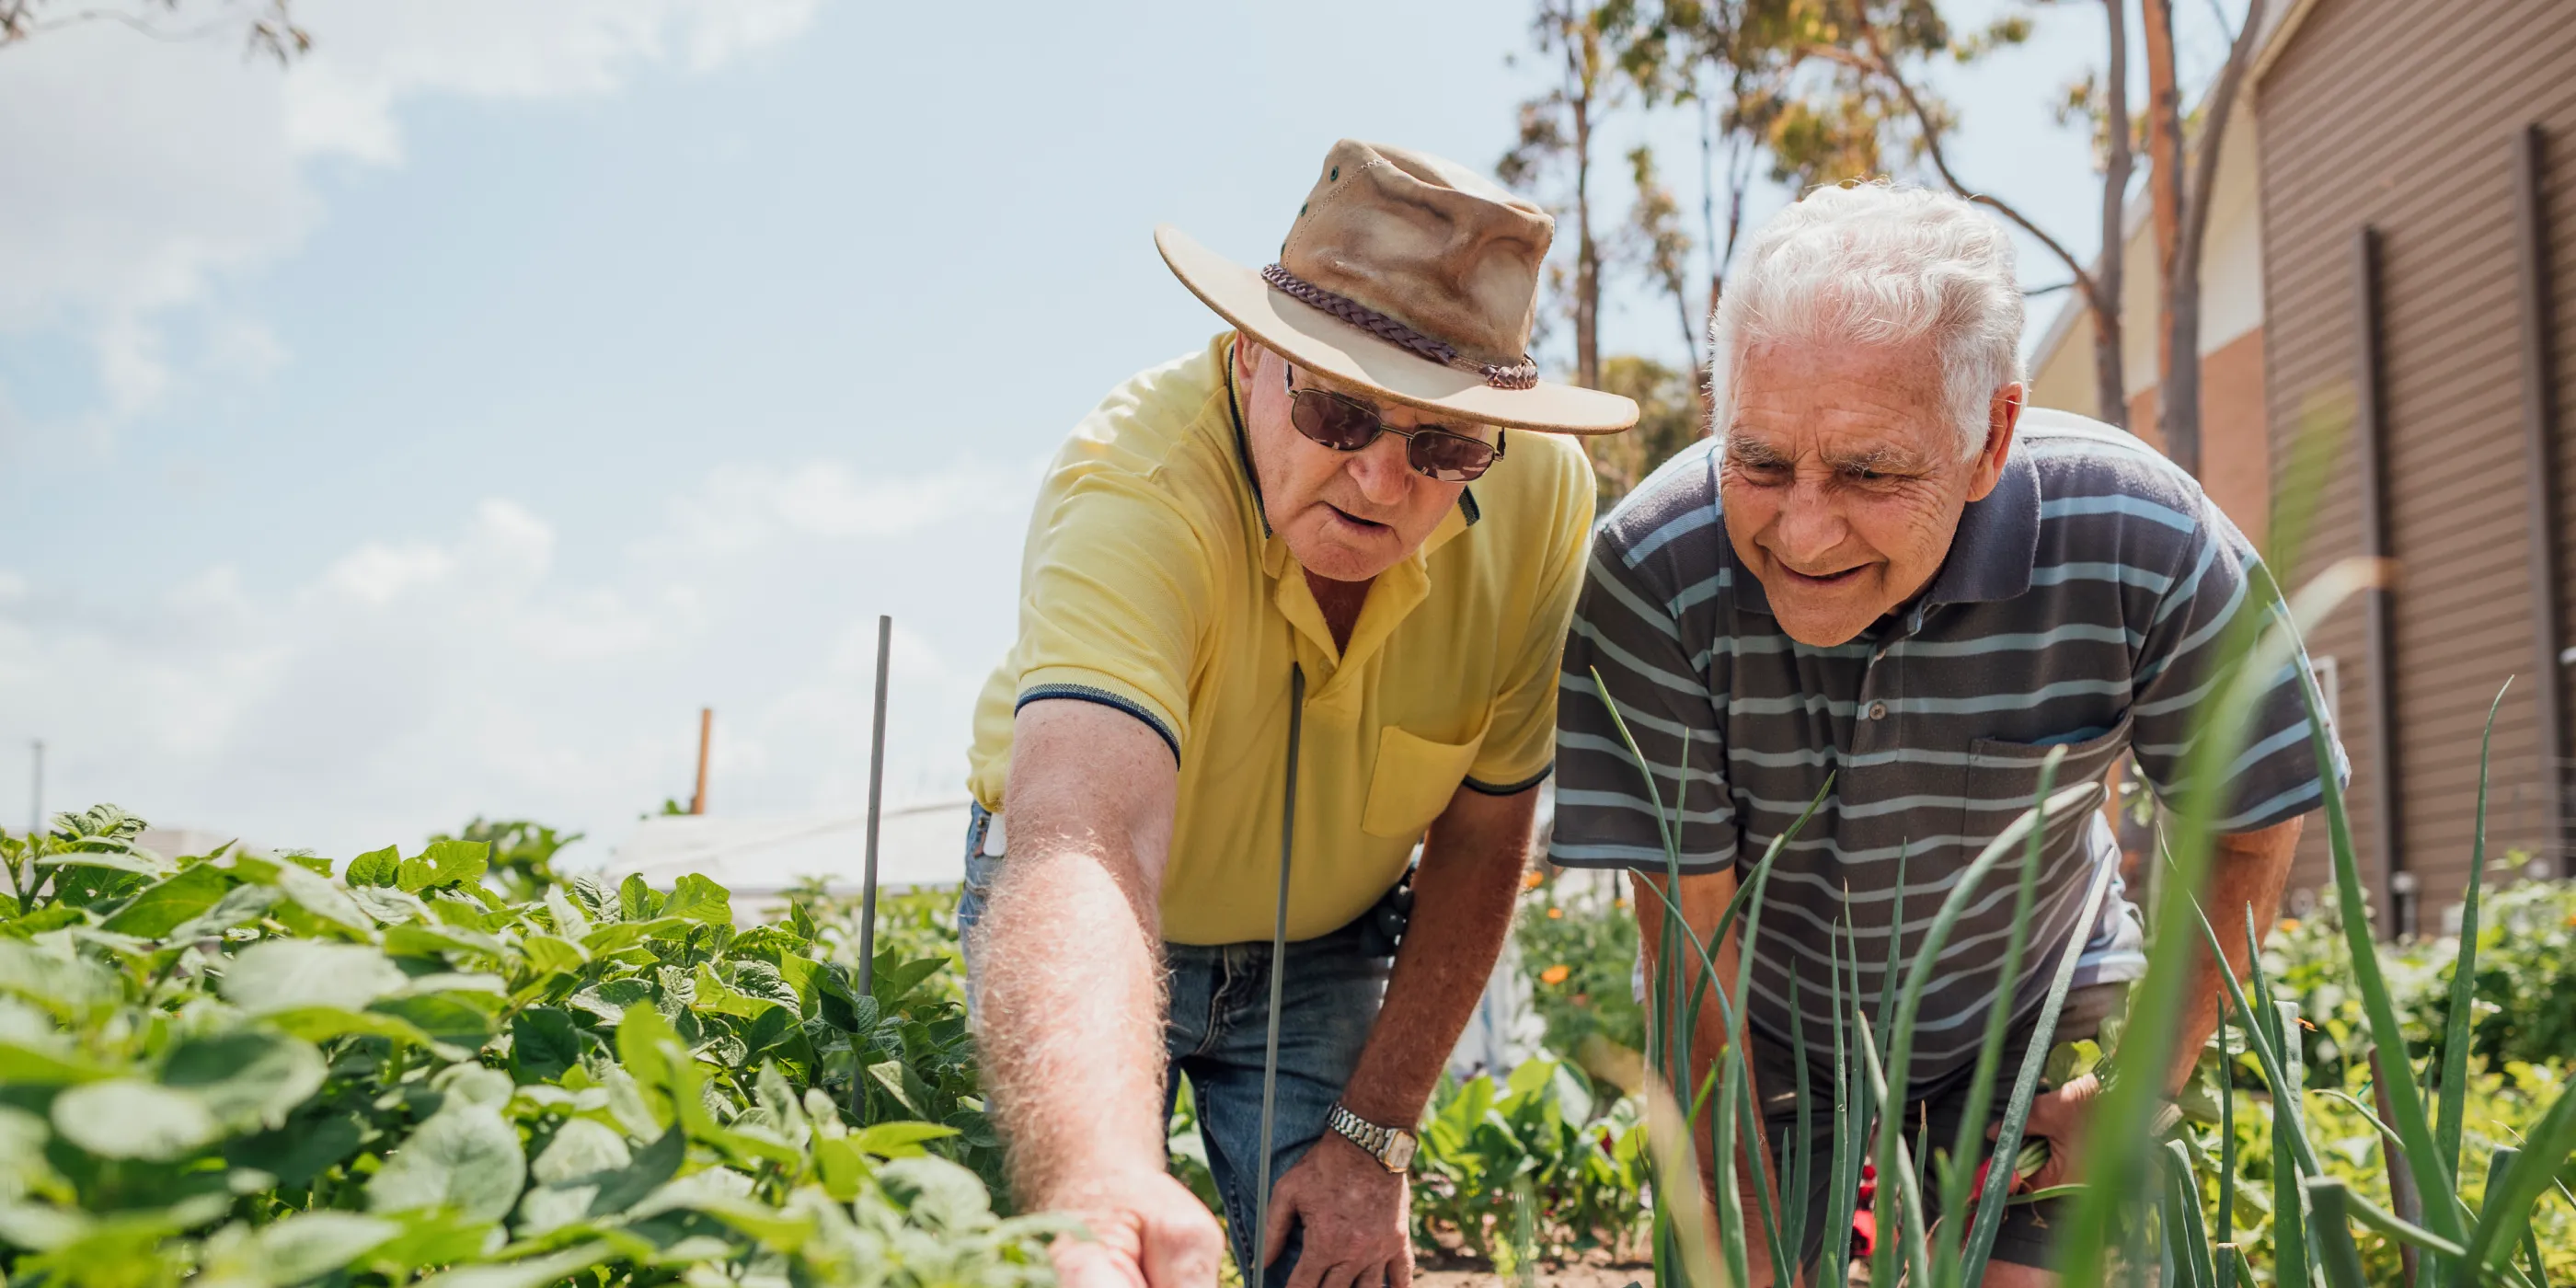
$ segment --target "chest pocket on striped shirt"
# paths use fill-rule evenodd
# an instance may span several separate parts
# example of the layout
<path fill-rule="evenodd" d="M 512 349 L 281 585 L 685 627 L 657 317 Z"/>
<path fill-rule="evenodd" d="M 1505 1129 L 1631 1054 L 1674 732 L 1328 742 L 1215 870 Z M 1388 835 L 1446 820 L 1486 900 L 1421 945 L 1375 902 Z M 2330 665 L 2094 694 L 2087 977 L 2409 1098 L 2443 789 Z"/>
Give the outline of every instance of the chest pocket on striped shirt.
<path fill-rule="evenodd" d="M 1460 786 L 1480 746 L 1482 731 L 1461 745 L 1435 742 L 1390 724 L 1383 728 L 1361 825 L 1364 832 L 1385 838 L 1417 838 L 1446 806 Z"/>
<path fill-rule="evenodd" d="M 2116 726 L 2108 732 L 2067 743 L 2022 743 L 1993 739 L 1976 739 L 1970 747 L 1963 793 L 1965 798 L 1961 830 L 1969 853 L 1973 853 L 2035 803 L 2042 763 L 2050 752 L 2063 744 L 2067 753 L 2055 777 L 2053 792 L 2081 783 L 2102 780 L 2131 738 L 2132 718 L 2124 713 Z M 2062 817 L 2052 831 L 2060 834 L 2081 824 L 2081 817 Z"/>

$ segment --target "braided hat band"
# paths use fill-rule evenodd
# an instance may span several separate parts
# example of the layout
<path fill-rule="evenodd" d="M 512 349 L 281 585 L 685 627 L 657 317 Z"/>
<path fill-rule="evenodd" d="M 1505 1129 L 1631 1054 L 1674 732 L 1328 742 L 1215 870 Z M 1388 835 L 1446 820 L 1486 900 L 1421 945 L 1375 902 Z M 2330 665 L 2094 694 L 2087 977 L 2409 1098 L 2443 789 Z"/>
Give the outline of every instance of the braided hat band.
<path fill-rule="evenodd" d="M 1275 289 L 1364 331 L 1441 365 L 1479 376 L 1491 387 L 1506 390 L 1528 390 L 1537 386 L 1539 379 L 1536 363 L 1525 356 L 1516 364 L 1483 363 L 1461 355 L 1454 346 L 1417 331 L 1388 316 L 1355 301 L 1302 280 L 1275 262 L 1260 270 L 1260 276 Z"/>

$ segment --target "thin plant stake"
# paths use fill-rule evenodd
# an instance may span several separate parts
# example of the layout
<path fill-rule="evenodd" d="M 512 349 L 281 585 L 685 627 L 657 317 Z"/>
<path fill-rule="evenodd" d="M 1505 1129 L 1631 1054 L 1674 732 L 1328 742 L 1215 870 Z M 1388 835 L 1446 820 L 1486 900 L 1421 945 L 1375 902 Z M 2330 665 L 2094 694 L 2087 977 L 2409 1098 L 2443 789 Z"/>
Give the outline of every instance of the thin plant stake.
<path fill-rule="evenodd" d="M 891 625 L 891 615 L 880 615 L 877 644 L 869 785 L 866 817 L 860 937 L 859 992 L 864 996 L 872 994 L 873 941 L 877 887 Z"/>
<path fill-rule="evenodd" d="M 1242 1268 L 1247 1285 L 1265 1276 L 1270 1256 L 1267 1241 L 1274 1125 L 1275 1091 L 1283 997 L 1287 913 L 1293 845 L 1303 703 L 1305 687 L 1301 666 L 1293 666 L 1275 918 L 1270 965 L 1269 994 L 1260 1121 L 1260 1146 L 1255 1162 L 1257 1173 L 1257 1202 L 1253 1215 L 1255 1252 L 1254 1265 Z"/>

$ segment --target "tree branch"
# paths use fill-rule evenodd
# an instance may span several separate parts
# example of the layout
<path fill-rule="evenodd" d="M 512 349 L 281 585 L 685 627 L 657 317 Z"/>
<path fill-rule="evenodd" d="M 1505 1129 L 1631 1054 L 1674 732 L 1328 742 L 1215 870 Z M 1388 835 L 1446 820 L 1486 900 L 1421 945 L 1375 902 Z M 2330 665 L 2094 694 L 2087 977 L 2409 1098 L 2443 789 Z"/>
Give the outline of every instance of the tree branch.
<path fill-rule="evenodd" d="M 2100 304 L 2092 274 L 2065 246 L 2003 199 L 1968 187 L 1952 169 L 1941 147 L 1941 128 L 1885 50 L 1874 25 L 1863 15 L 1857 15 L 1856 25 L 1870 47 L 1870 60 L 1849 56 L 1834 59 L 1878 75 L 1893 86 L 1920 126 L 1926 153 L 1941 179 L 1958 195 L 1974 203 L 1985 205 L 2031 235 L 2066 265 L 2073 277 L 2073 284 L 2095 303 Z"/>

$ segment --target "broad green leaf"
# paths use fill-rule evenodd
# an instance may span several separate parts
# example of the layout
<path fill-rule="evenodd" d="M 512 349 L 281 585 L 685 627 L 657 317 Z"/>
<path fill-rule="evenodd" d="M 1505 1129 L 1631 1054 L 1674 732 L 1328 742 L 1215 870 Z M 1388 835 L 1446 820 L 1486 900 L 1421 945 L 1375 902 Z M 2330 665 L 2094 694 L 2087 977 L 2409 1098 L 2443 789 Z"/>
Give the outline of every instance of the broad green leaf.
<path fill-rule="evenodd" d="M 396 925 L 430 920 L 430 910 L 418 897 L 389 885 L 356 885 L 349 887 L 348 893 L 354 903 L 368 916 L 380 925 Z"/>
<path fill-rule="evenodd" d="M 592 928 L 590 919 L 564 891 L 560 886 L 547 888 L 543 901 L 557 935 L 568 940 L 578 940 L 589 933 Z"/>
<path fill-rule="evenodd" d="M 385 998 L 372 1003 L 368 1009 L 377 1014 L 394 1016 L 407 1022 L 436 1042 L 467 1050 L 478 1048 L 491 1037 L 493 1014 L 475 1001 L 484 995 L 451 991 Z"/>
<path fill-rule="evenodd" d="M 322 1086 L 327 1071 L 321 1053 L 309 1042 L 252 1029 L 188 1038 L 171 1051 L 161 1070 L 162 1085 L 195 1095 L 224 1126 L 237 1130 L 277 1126 Z"/>
<path fill-rule="evenodd" d="M 695 993 L 693 1004 L 697 1009 L 749 1019 L 756 1018 L 780 1006 L 776 1001 L 743 993 L 716 977 L 708 964 L 700 963 L 694 975 Z"/>
<path fill-rule="evenodd" d="M 293 1214 L 257 1231 L 256 1239 L 267 1283 L 283 1288 L 335 1273 L 395 1237 L 403 1227 L 392 1221 L 336 1211 L 311 1211 Z"/>
<path fill-rule="evenodd" d="M 653 938 L 683 934 L 691 923 L 680 918 L 656 918 L 648 920 L 619 922 L 599 927 L 583 937 L 580 943 L 594 956 L 604 956 Z"/>
<path fill-rule="evenodd" d="M 92 1230 L 97 1223 L 85 1213 L 35 1203 L 7 1201 L 0 1203 L 0 1241 L 41 1252 L 50 1252 L 74 1243 Z"/>
<path fill-rule="evenodd" d="M 878 1183 L 907 1209 L 908 1215 L 934 1229 L 960 1231 L 974 1229 L 991 1218 L 990 1197 L 983 1184 L 972 1172 L 948 1160 L 928 1156 L 890 1161 L 877 1170 Z"/>
<path fill-rule="evenodd" d="M 488 868 L 489 845 L 479 841 L 446 840 L 429 843 L 419 858 L 429 865 L 431 876 L 428 884 L 433 887 L 480 883 Z"/>
<path fill-rule="evenodd" d="M 216 1117 L 197 1096 L 128 1077 L 81 1084 L 56 1096 L 50 1113 L 56 1131 L 65 1139 L 97 1156 L 162 1162 L 184 1156 L 216 1138 L 221 1129 Z"/>
<path fill-rule="evenodd" d="M 165 937 L 169 942 L 184 943 L 219 936 L 224 932 L 257 920 L 284 897 L 284 892 L 274 886 L 261 884 L 240 884 L 234 886 L 205 911 L 169 931 Z"/>
<path fill-rule="evenodd" d="M 520 947 L 531 970 L 540 975 L 558 971 L 576 971 L 590 960 L 589 954 L 578 944 L 566 939 L 541 933 L 529 933 L 520 940 Z"/>
<path fill-rule="evenodd" d="M 40 869 L 94 868 L 134 874 L 155 878 L 165 877 L 177 871 L 176 865 L 147 851 L 136 849 L 103 849 L 59 853 L 38 859 L 34 866 Z"/>
<path fill-rule="evenodd" d="M 14 918 L 5 926 L 8 932 L 22 938 L 80 923 L 84 918 L 83 910 L 67 905 L 57 904 Z"/>
<path fill-rule="evenodd" d="M 226 1161 L 234 1166 L 255 1168 L 276 1177 L 279 1186 L 301 1186 L 328 1168 L 344 1162 L 360 1149 L 368 1129 L 365 1120 L 349 1110 L 308 1110 L 291 1118 L 285 1127 L 239 1139 L 226 1147 Z"/>
<path fill-rule="evenodd" d="M 548 1185 L 578 1180 L 591 1174 L 623 1169 L 633 1162 L 633 1153 L 622 1135 L 614 1129 L 590 1118 L 568 1119 L 532 1165 L 531 1176 L 534 1182 Z"/>
<path fill-rule="evenodd" d="M 604 1241 L 592 1241 L 540 1256 L 507 1263 L 466 1267 L 443 1272 L 419 1281 L 419 1288 L 545 1288 L 617 1257 L 614 1245 Z"/>
<path fill-rule="evenodd" d="M 867 1066 L 866 1073 L 890 1094 L 906 1110 L 917 1115 L 925 1113 L 925 1109 L 916 1103 L 906 1085 L 904 1065 L 896 1059 Z"/>
<path fill-rule="evenodd" d="M 144 888 L 102 923 L 106 929 L 151 939 L 159 938 L 214 906 L 234 884 L 231 875 L 212 865 L 200 863 Z"/>
<path fill-rule="evenodd" d="M 810 1144 L 824 1190 L 836 1201 L 846 1203 L 855 1199 L 868 1172 L 867 1165 L 850 1139 L 845 1137 L 818 1137 Z"/>
<path fill-rule="evenodd" d="M 882 1005 L 890 1005 L 900 1000 L 921 982 L 949 964 L 942 958 L 925 958 L 906 961 L 899 959 L 896 949 L 889 949 L 876 954 L 870 992 Z"/>
<path fill-rule="evenodd" d="M 56 1052 L 25 1043 L 0 1040 L 0 1085 L 19 1086 L 59 1086 L 95 1081 L 115 1076 L 120 1070 L 91 1062 L 68 1052 Z"/>
<path fill-rule="evenodd" d="M 400 862 L 398 848 L 389 846 L 362 854 L 351 860 L 344 873 L 344 881 L 350 887 L 390 887 L 395 884 Z"/>
<path fill-rule="evenodd" d="M 652 890 L 639 875 L 630 874 L 617 887 L 617 896 L 621 920 L 632 922 L 652 919 L 660 915 L 663 902 L 662 896 Z"/>
<path fill-rule="evenodd" d="M 384 951 L 399 956 L 433 956 L 447 952 L 463 952 L 497 961 L 503 956 L 499 941 L 481 931 L 452 926 L 433 927 L 419 924 L 400 924 L 387 929 L 383 938 Z"/>
<path fill-rule="evenodd" d="M 15 994 L 43 1007 L 59 1019 L 72 1020 L 119 1001 L 123 992 L 114 975 L 98 963 L 50 951 L 19 940 L 0 938 L 0 993 Z"/>
<path fill-rule="evenodd" d="M 370 1211 L 397 1212 L 446 1206 L 474 1221 L 497 1221 L 507 1215 L 519 1198 L 528 1167 L 516 1131 L 494 1109 L 453 1098 L 390 1154 L 385 1165 L 367 1185 Z"/>
<path fill-rule="evenodd" d="M 234 957 L 220 984 L 225 998 L 255 1014 L 312 1006 L 354 1010 L 405 987 L 410 981 L 380 950 L 368 946 L 279 939 L 257 942 Z"/>
<path fill-rule="evenodd" d="M 892 1159 L 922 1156 L 924 1152 L 921 1147 L 925 1142 L 957 1136 L 956 1129 L 938 1124 L 916 1121 L 890 1121 L 872 1125 L 852 1134 L 848 1139 L 853 1147 L 864 1153 Z"/>
<path fill-rule="evenodd" d="M 314 1043 L 341 1036 L 370 1036 L 430 1048 L 444 1060 L 463 1060 L 472 1054 L 468 1049 L 440 1042 L 406 1019 L 391 1014 L 316 1006 L 291 1008 L 268 1014 L 267 1021 L 281 1031 Z"/>
<path fill-rule="evenodd" d="M 570 1120 L 538 1161 L 534 1173 L 537 1184 L 527 1192 L 519 1208 L 520 1236 L 527 1238 L 580 1221 L 617 1216 L 668 1182 L 676 1173 L 686 1154 L 686 1133 L 675 1126 L 639 1152 L 631 1155 L 622 1137 L 613 1130 L 589 1119 Z"/>
<path fill-rule="evenodd" d="M 515 1078 L 522 1083 L 551 1083 L 579 1061 L 583 1045 L 581 1033 L 569 1013 L 551 1007 L 535 1007 L 518 1013 L 512 1020 L 512 1059 Z"/>
<path fill-rule="evenodd" d="M 493 1222 L 474 1219 L 450 1209 L 425 1209 L 385 1214 L 403 1225 L 402 1233 L 370 1254 L 367 1264 L 390 1280 L 400 1280 L 417 1273 L 419 1267 L 467 1262 L 482 1258 L 498 1233 Z"/>
<path fill-rule="evenodd" d="M 658 916 L 683 918 L 708 924 L 729 925 L 733 924 L 733 914 L 729 904 L 729 892 L 722 886 L 703 876 L 686 873 L 680 877 L 658 911 Z"/>

